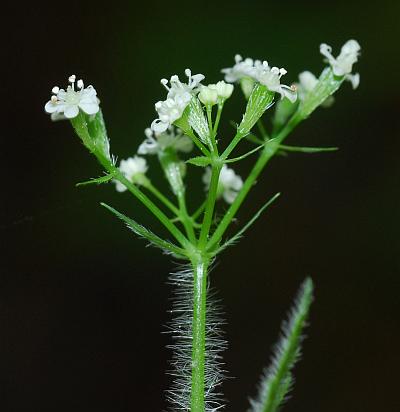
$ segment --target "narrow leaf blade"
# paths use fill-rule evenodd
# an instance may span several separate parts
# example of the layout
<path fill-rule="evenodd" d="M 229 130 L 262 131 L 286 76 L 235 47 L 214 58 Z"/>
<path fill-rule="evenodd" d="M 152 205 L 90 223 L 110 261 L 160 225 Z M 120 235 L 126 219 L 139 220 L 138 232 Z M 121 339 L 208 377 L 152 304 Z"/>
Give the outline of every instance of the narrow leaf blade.
<path fill-rule="evenodd" d="M 137 235 L 146 239 L 153 245 L 163 250 L 174 254 L 178 256 L 184 256 L 184 250 L 168 241 L 165 240 L 159 237 L 149 230 L 132 219 L 126 216 L 110 206 L 104 203 L 100 204 L 107 209 L 115 215 L 120 219 Z"/>
<path fill-rule="evenodd" d="M 102 176 L 98 178 L 93 178 L 87 181 L 77 183 L 76 185 L 77 187 L 92 184 L 101 184 L 106 183 L 113 179 L 115 175 L 112 173 L 104 176 Z"/>
<path fill-rule="evenodd" d="M 247 224 L 235 235 L 231 238 L 226 241 L 223 245 L 219 247 L 215 253 L 216 254 L 220 253 L 221 252 L 231 245 L 236 243 L 241 237 L 252 225 L 260 216 L 264 211 L 266 209 L 282 194 L 278 193 L 277 193 L 269 200 L 264 204 Z"/>
<path fill-rule="evenodd" d="M 211 164 L 211 159 L 207 157 L 203 156 L 197 156 L 199 157 L 194 157 L 190 159 L 189 159 L 185 162 L 200 167 L 205 167 Z"/>
<path fill-rule="evenodd" d="M 294 306 L 290 312 L 288 320 L 283 322 L 282 327 L 282 334 L 275 348 L 271 364 L 265 371 L 261 379 L 259 386 L 259 392 L 257 398 L 250 400 L 251 405 L 250 412 L 276 412 L 285 400 L 291 388 L 293 380 L 292 369 L 300 357 L 301 353 L 301 344 L 303 340 L 302 334 L 308 317 L 309 309 L 313 299 L 313 281 L 308 277 L 303 283 L 296 297 Z"/>
<path fill-rule="evenodd" d="M 279 145 L 279 149 L 280 149 L 287 152 L 295 152 L 308 153 L 310 154 L 314 153 L 327 152 L 331 152 L 339 150 L 339 148 L 337 147 L 305 147 L 297 146 Z"/>

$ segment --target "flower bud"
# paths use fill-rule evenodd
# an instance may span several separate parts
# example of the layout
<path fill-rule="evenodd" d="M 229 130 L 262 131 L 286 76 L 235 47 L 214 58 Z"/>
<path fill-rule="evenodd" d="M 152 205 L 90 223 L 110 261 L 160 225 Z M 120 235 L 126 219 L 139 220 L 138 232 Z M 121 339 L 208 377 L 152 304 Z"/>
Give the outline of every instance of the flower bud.
<path fill-rule="evenodd" d="M 203 86 L 200 91 L 199 95 L 198 96 L 199 100 L 206 106 L 212 106 L 216 104 L 218 100 L 218 92 L 214 89 L 208 86 Z"/>
<path fill-rule="evenodd" d="M 233 89 L 233 85 L 231 84 L 225 83 L 224 81 L 220 81 L 216 84 L 211 84 L 207 87 L 209 88 L 216 91 L 218 95 L 218 97 L 221 101 L 225 101 L 227 99 L 232 95 Z"/>

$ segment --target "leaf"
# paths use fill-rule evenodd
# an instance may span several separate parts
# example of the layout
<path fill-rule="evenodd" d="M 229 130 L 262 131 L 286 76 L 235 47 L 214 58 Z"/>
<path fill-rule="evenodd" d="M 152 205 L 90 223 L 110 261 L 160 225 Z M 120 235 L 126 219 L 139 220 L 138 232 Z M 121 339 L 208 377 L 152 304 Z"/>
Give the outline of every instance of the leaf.
<path fill-rule="evenodd" d="M 282 334 L 275 348 L 271 364 L 265 371 L 261 379 L 257 398 L 250 400 L 251 405 L 250 412 L 276 412 L 285 400 L 292 386 L 293 379 L 292 372 L 293 367 L 300 357 L 301 353 L 301 345 L 303 339 L 302 333 L 306 324 L 310 306 L 313 299 L 313 281 L 308 277 L 303 283 L 298 293 L 293 307 L 290 312 L 288 320 L 282 323 Z"/>
<path fill-rule="evenodd" d="M 211 164 L 211 159 L 205 156 L 197 156 L 199 157 L 194 157 L 190 159 L 187 160 L 186 163 L 192 164 L 196 166 L 203 167 L 205 167 Z"/>
<path fill-rule="evenodd" d="M 337 147 L 305 147 L 295 146 L 279 145 L 279 149 L 289 152 L 294 152 L 311 153 L 330 152 L 339 150 L 339 148 Z"/>
<path fill-rule="evenodd" d="M 215 255 L 216 255 L 224 250 L 228 247 L 237 242 L 240 238 L 252 225 L 260 216 L 264 211 L 267 208 L 280 196 L 280 193 L 277 193 L 261 207 L 258 211 L 253 217 L 238 233 L 228 240 L 221 246 L 219 247 L 215 253 Z"/>
<path fill-rule="evenodd" d="M 93 178 L 87 181 L 77 183 L 76 186 L 82 186 L 92 184 L 99 184 L 106 183 L 113 179 L 115 175 L 114 173 L 111 173 L 106 175 L 98 178 Z"/>
<path fill-rule="evenodd" d="M 264 143 L 262 144 L 248 152 L 238 157 L 229 159 L 224 161 L 224 163 L 233 163 L 242 160 L 252 154 L 256 152 L 262 148 L 264 147 Z"/>
<path fill-rule="evenodd" d="M 132 219 L 126 216 L 110 206 L 104 203 L 100 204 L 110 211 L 120 219 L 137 235 L 146 239 L 153 245 L 163 250 L 174 254 L 180 257 L 184 256 L 185 254 L 184 250 L 175 245 L 170 242 L 163 239 L 159 237 L 149 230 Z"/>

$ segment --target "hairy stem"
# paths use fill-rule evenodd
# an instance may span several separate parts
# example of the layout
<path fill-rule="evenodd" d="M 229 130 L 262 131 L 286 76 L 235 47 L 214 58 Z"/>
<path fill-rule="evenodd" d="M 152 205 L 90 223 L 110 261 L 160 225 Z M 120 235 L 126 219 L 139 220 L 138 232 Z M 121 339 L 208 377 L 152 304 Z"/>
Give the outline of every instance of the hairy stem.
<path fill-rule="evenodd" d="M 192 332 L 193 336 L 192 345 L 192 377 L 191 400 L 191 412 L 205 412 L 205 353 L 206 333 L 205 329 L 206 325 L 206 317 L 207 271 L 209 263 L 207 258 L 200 256 L 192 260 L 194 278 L 193 297 L 193 309 Z"/>

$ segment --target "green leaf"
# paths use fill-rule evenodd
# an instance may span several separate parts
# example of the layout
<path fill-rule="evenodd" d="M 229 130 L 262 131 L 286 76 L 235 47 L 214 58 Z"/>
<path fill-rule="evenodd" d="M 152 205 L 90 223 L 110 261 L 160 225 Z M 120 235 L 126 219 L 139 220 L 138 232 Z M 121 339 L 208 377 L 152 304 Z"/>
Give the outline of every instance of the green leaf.
<path fill-rule="evenodd" d="M 330 152 L 339 150 L 339 148 L 337 147 L 305 147 L 295 146 L 279 145 L 279 149 L 280 149 L 287 152 L 292 152 L 311 153 Z"/>
<path fill-rule="evenodd" d="M 250 96 L 246 107 L 246 111 L 240 124 L 238 128 L 238 133 L 242 136 L 247 135 L 255 124 L 261 117 L 268 108 L 272 106 L 275 93 L 267 89 L 267 87 L 258 83 L 254 87 Z"/>
<path fill-rule="evenodd" d="M 106 183 L 113 179 L 115 177 L 115 173 L 111 173 L 104 176 L 97 178 L 93 178 L 87 181 L 77 183 L 76 186 L 82 186 L 92 184 L 99 184 Z"/>
<path fill-rule="evenodd" d="M 339 77 L 334 75 L 332 70 L 329 66 L 328 68 L 324 69 L 319 78 L 318 82 L 314 88 L 307 95 L 303 101 L 299 106 L 298 113 L 301 118 L 306 118 L 319 106 L 330 96 L 336 92 L 344 81 L 345 76 Z"/>
<path fill-rule="evenodd" d="M 282 335 L 275 347 L 274 355 L 270 366 L 265 371 L 261 379 L 259 386 L 259 392 L 257 398 L 250 401 L 251 405 L 250 412 L 276 412 L 287 397 L 293 382 L 292 370 L 301 355 L 301 344 L 303 340 L 302 333 L 306 324 L 310 306 L 313 299 L 313 281 L 308 277 L 303 283 L 296 297 L 294 307 L 290 310 L 289 320 L 282 322 Z"/>
<path fill-rule="evenodd" d="M 208 144 L 210 139 L 210 133 L 207 120 L 204 115 L 203 108 L 200 102 L 196 96 L 193 96 L 190 102 L 189 107 L 188 120 L 190 125 L 196 132 L 200 139 L 203 143 Z"/>
<path fill-rule="evenodd" d="M 152 232 L 132 219 L 126 216 L 110 206 L 104 203 L 100 204 L 110 211 L 125 223 L 135 234 L 146 239 L 153 245 L 161 249 L 166 252 L 171 253 L 179 257 L 185 256 L 185 252 L 184 250 L 168 241 L 165 240 L 156 235 Z"/>
<path fill-rule="evenodd" d="M 224 163 L 233 163 L 242 160 L 247 157 L 256 152 L 262 148 L 264 147 L 264 143 L 262 144 L 248 152 L 238 157 L 229 159 L 224 161 Z"/>
<path fill-rule="evenodd" d="M 196 166 L 203 167 L 205 167 L 211 164 L 211 160 L 209 157 L 203 156 L 197 156 L 199 157 L 194 157 L 187 160 L 186 163 L 192 164 Z"/>
<path fill-rule="evenodd" d="M 266 209 L 280 196 L 280 193 L 277 193 L 269 200 L 264 204 L 247 224 L 235 235 L 224 243 L 223 245 L 219 247 L 215 253 L 215 255 L 217 255 L 228 247 L 236 243 L 242 236 L 253 224 L 260 216 L 264 211 Z"/>

